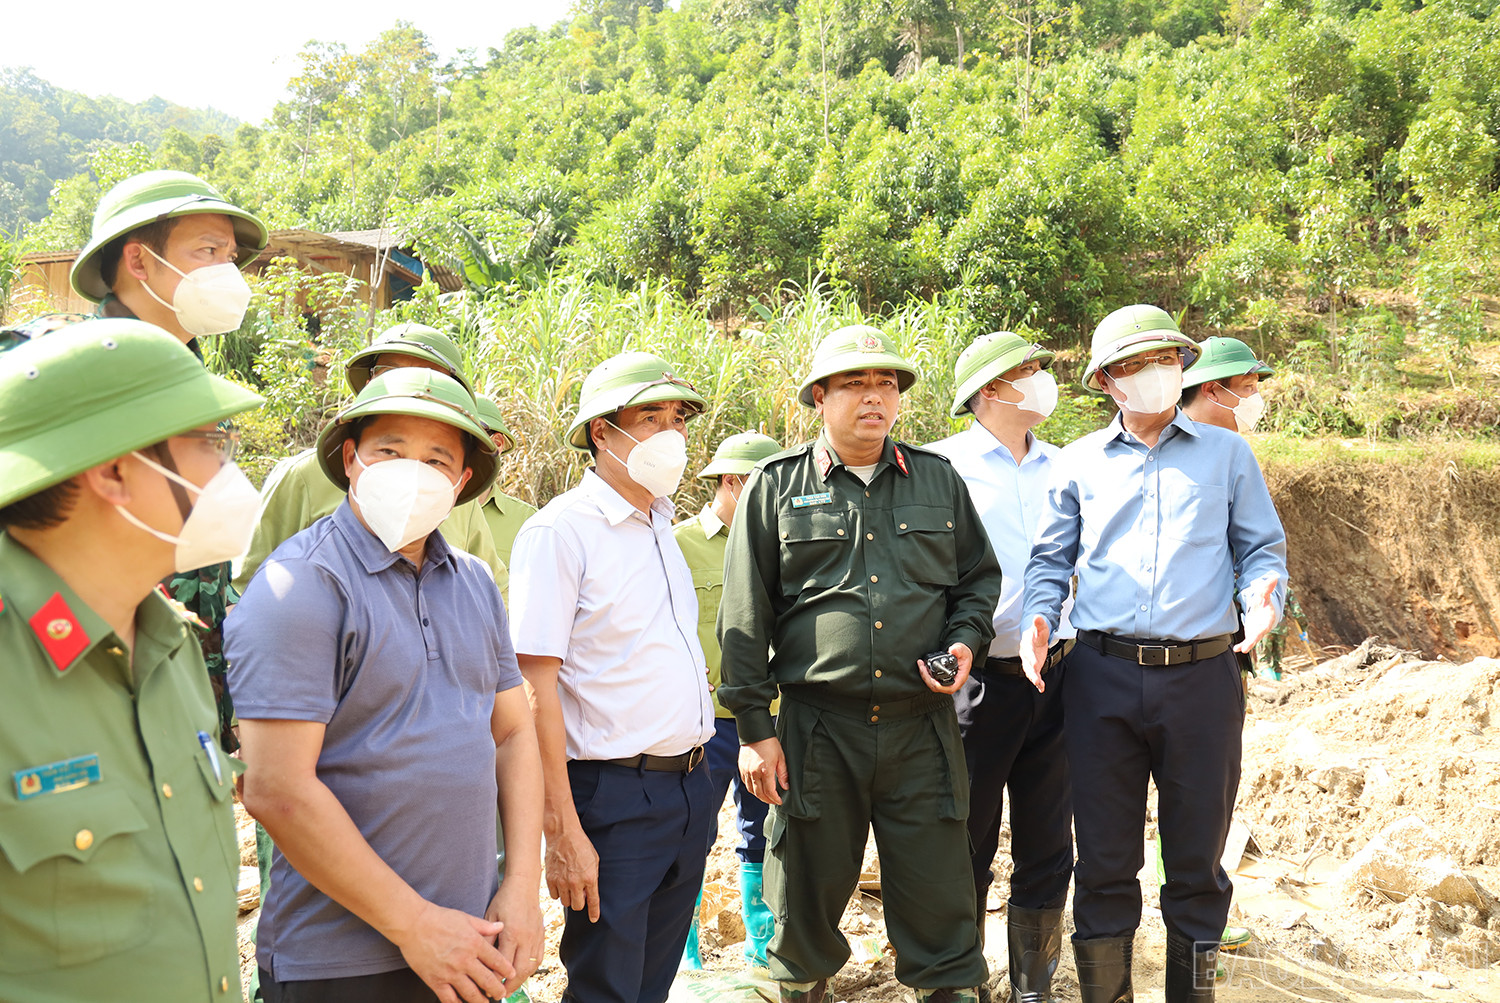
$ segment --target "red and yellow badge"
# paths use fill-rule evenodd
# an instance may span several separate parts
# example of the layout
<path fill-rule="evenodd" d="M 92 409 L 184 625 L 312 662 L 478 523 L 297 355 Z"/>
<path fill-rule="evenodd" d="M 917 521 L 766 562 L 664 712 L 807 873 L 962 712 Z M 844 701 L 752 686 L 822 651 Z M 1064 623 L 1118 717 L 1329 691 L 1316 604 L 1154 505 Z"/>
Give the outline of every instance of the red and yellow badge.
<path fill-rule="evenodd" d="M 884 346 L 879 337 L 874 332 L 867 332 L 860 335 L 856 338 L 856 347 L 859 351 L 869 353 L 884 351 Z"/>
<path fill-rule="evenodd" d="M 833 461 L 826 447 L 820 444 L 816 447 L 814 455 L 821 476 L 826 478 L 833 464 Z"/>
<path fill-rule="evenodd" d="M 903 453 L 899 446 L 893 446 L 894 454 L 898 467 L 903 475 L 909 476 L 909 470 Z"/>
<path fill-rule="evenodd" d="M 20 793 L 23 798 L 30 797 L 40 793 L 42 786 L 41 778 L 36 773 L 27 773 L 19 779 L 19 787 Z"/>
<path fill-rule="evenodd" d="M 27 621 L 59 672 L 65 671 L 89 646 L 90 640 L 82 625 L 60 593 L 56 593 Z"/>

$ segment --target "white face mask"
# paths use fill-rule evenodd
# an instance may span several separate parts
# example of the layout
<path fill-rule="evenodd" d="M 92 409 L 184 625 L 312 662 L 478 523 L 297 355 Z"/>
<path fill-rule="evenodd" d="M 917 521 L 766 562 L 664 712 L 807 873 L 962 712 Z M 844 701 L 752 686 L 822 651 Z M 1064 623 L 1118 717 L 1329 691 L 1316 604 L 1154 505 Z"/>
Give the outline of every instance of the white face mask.
<path fill-rule="evenodd" d="M 1266 402 L 1257 390 L 1242 398 L 1225 387 L 1224 391 L 1237 399 L 1238 403 L 1233 406 L 1222 404 L 1209 398 L 1205 398 L 1215 405 L 1232 411 L 1238 433 L 1243 434 L 1252 431 L 1264 413 Z"/>
<path fill-rule="evenodd" d="M 1125 395 L 1121 408 L 1140 414 L 1157 414 L 1175 406 L 1181 397 L 1183 373 L 1180 365 L 1151 364 L 1144 367 L 1137 373 L 1124 377 L 1110 377 Z"/>
<path fill-rule="evenodd" d="M 1022 410 L 1027 410 L 1041 414 L 1044 418 L 1051 415 L 1056 406 L 1059 396 L 1058 387 L 1054 377 L 1047 370 L 1039 370 L 1029 376 L 1010 381 L 1000 380 L 1022 394 L 1022 400 L 1018 402 L 1001 401 Z"/>
<path fill-rule="evenodd" d="M 226 333 L 239 329 L 251 297 L 251 291 L 237 266 L 229 262 L 204 267 L 184 273 L 143 243 L 143 248 L 164 265 L 182 277 L 173 295 L 173 303 L 167 303 L 147 283 L 143 284 L 147 292 L 163 306 L 174 311 L 182 328 L 194 337 Z"/>
<path fill-rule="evenodd" d="M 624 464 L 631 479 L 655 497 L 668 497 L 679 487 L 687 462 L 687 442 L 685 436 L 674 429 L 664 430 L 641 441 L 610 422 L 612 426 L 637 444 L 624 461 L 611 451 L 605 450 L 613 457 Z"/>
<path fill-rule="evenodd" d="M 437 528 L 453 509 L 459 489 L 443 473 L 430 465 L 414 459 L 400 458 L 384 460 L 372 465 L 364 463 L 356 451 L 353 458 L 362 471 L 357 492 L 352 484 L 349 493 L 357 504 L 365 523 L 390 551 L 396 552 L 419 538 L 424 538 Z"/>
<path fill-rule="evenodd" d="M 152 528 L 120 505 L 114 507 L 131 524 L 164 541 L 175 545 L 175 571 L 183 573 L 237 559 L 247 551 L 256 522 L 260 500 L 258 492 L 234 462 L 227 463 L 201 488 L 138 452 L 133 452 L 135 457 L 157 472 L 199 496 L 178 534 L 174 536 Z"/>

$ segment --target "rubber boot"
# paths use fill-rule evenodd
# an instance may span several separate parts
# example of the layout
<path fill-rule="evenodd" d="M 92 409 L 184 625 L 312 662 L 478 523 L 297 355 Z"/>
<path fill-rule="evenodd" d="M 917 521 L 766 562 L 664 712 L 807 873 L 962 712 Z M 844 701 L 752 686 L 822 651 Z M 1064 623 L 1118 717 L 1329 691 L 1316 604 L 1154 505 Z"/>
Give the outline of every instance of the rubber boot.
<path fill-rule="evenodd" d="M 931 989 L 921 989 L 915 990 L 915 996 L 917 1003 L 979 1003 L 979 991 L 978 987 L 958 989 L 953 988 Z"/>
<path fill-rule="evenodd" d="M 778 982 L 778 990 L 780 1003 L 822 1003 L 828 996 L 827 990 L 828 980 L 824 978 L 815 981 L 802 983 L 785 981 Z"/>
<path fill-rule="evenodd" d="M 701 888 L 694 907 L 692 919 L 679 967 L 679 971 L 702 970 L 703 966 L 700 953 L 699 928 L 699 917 L 701 909 L 702 893 Z"/>
<path fill-rule="evenodd" d="M 1131 973 L 1133 950 L 1133 937 L 1073 940 L 1076 967 L 1080 990 L 1080 1003 L 1134 1003 Z"/>
<path fill-rule="evenodd" d="M 1058 965 L 1062 938 L 1063 909 L 1033 910 L 1019 907 L 1013 904 L 1008 904 L 1008 964 L 1012 1003 L 1052 1003 L 1051 982 Z"/>
<path fill-rule="evenodd" d="M 744 955 L 749 966 L 767 967 L 766 949 L 775 928 L 774 917 L 763 898 L 763 863 L 741 862 L 740 881 L 742 915 L 746 934 Z"/>
<path fill-rule="evenodd" d="M 1202 951 L 1195 950 L 1195 943 L 1190 939 L 1169 932 L 1167 940 L 1167 960 L 1165 976 L 1165 1003 L 1212 1003 L 1215 995 L 1216 971 L 1218 964 L 1218 947 L 1217 943 Z"/>

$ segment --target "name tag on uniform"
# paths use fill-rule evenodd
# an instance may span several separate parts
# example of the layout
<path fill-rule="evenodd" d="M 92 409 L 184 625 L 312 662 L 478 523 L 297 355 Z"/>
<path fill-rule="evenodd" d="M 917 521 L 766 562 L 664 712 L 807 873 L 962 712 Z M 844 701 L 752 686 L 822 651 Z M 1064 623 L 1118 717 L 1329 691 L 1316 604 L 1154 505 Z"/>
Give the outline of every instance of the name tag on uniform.
<path fill-rule="evenodd" d="M 64 792 L 100 782 L 101 772 L 97 753 L 16 771 L 13 775 L 18 799 L 23 801 L 46 794 Z"/>
<path fill-rule="evenodd" d="M 831 492 L 826 492 L 797 496 L 792 499 L 792 508 L 801 508 L 829 504 L 833 501 Z"/>

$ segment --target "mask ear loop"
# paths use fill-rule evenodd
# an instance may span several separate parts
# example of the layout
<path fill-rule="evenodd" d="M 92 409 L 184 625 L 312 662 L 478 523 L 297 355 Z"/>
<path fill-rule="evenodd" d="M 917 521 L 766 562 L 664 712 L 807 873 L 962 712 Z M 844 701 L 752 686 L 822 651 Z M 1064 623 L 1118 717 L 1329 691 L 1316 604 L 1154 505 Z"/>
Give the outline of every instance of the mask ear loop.
<path fill-rule="evenodd" d="M 188 497 L 186 489 L 177 481 L 170 477 L 166 479 L 184 522 L 186 521 L 192 510 L 192 505 Z M 149 449 L 161 465 L 180 477 L 181 473 L 177 468 L 164 441 L 152 445 Z"/>

